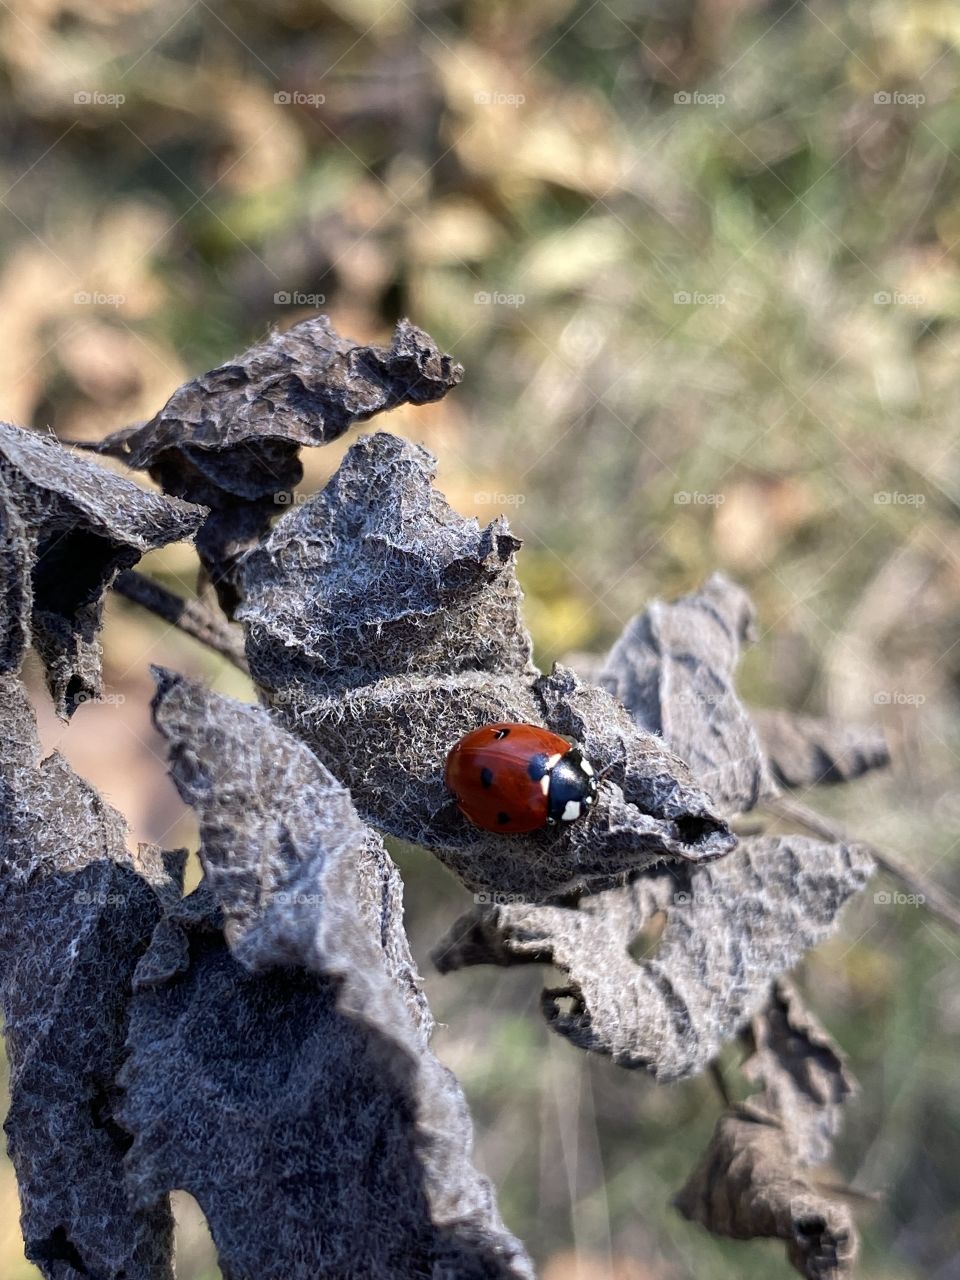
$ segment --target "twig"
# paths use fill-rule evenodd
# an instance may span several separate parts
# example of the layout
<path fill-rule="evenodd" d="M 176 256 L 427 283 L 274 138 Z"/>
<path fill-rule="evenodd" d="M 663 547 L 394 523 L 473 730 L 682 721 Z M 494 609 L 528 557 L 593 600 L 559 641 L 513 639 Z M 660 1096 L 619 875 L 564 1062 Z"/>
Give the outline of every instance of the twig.
<path fill-rule="evenodd" d="M 126 598 L 146 608 L 164 620 L 220 654 L 243 672 L 249 673 L 242 638 L 227 622 L 198 602 L 184 599 L 157 582 L 133 570 L 126 570 L 118 575 L 113 584 L 113 589 Z"/>
<path fill-rule="evenodd" d="M 771 812 L 798 825 L 813 834 L 829 840 L 856 844 L 868 851 L 879 867 L 891 877 L 901 883 L 921 900 L 923 906 L 955 930 L 960 931 L 960 904 L 950 892 L 907 865 L 898 854 L 877 847 L 869 842 L 853 838 L 839 825 L 789 796 L 782 796 L 764 806 Z"/>

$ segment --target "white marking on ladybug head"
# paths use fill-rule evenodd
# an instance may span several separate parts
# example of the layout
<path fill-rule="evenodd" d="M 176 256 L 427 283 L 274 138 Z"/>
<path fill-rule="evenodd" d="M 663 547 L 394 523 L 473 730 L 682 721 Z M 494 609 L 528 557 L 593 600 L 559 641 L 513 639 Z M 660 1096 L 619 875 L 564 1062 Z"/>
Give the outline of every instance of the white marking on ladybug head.
<path fill-rule="evenodd" d="M 566 802 L 564 809 L 561 815 L 561 821 L 573 821 L 580 817 L 581 813 L 581 806 L 580 801 L 572 800 Z"/>
<path fill-rule="evenodd" d="M 593 767 L 587 759 L 583 758 L 580 762 L 580 766 L 582 771 L 589 776 L 592 776 L 594 772 Z"/>
<path fill-rule="evenodd" d="M 540 788 L 545 796 L 549 795 L 550 780 L 549 775 L 546 771 L 540 779 Z"/>
<path fill-rule="evenodd" d="M 545 771 L 548 771 L 554 768 L 556 764 L 560 761 L 562 757 L 561 753 L 556 753 L 547 758 L 544 767 Z"/>

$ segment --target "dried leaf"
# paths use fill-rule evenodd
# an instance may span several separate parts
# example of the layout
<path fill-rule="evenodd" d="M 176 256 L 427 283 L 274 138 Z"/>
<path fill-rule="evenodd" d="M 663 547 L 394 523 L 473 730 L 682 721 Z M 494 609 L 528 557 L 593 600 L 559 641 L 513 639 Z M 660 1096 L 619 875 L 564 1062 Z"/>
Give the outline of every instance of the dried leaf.
<path fill-rule="evenodd" d="M 645 612 L 630 621 L 608 655 L 598 682 L 610 691 L 648 732 L 661 734 L 669 746 L 688 763 L 693 776 L 729 813 L 743 812 L 776 793 L 754 725 L 734 689 L 734 675 L 743 644 L 752 639 L 754 616 L 752 605 L 743 590 L 721 574 L 714 574 L 698 592 L 669 603 L 654 601 Z"/>
<path fill-rule="evenodd" d="M 150 1204 L 171 1187 L 186 1187 L 207 1214 L 225 1274 L 240 1280 L 343 1280 L 348 1276 L 428 1276 L 443 1280 L 495 1280 L 532 1275 L 523 1247 L 502 1227 L 489 1185 L 470 1165 L 471 1127 L 460 1087 L 427 1048 L 430 1022 L 403 930 L 400 877 L 377 836 L 363 827 L 342 787 L 301 743 L 277 726 L 263 709 L 232 703 L 164 673 L 155 702 L 155 721 L 170 744 L 171 772 L 182 794 L 198 810 L 206 877 L 197 891 L 167 915 L 138 971 L 124 1084 L 124 1120 L 135 1136 L 128 1163 L 139 1203 Z"/>
<path fill-rule="evenodd" d="M 803 788 L 819 784 L 849 782 L 873 769 L 886 767 L 890 761 L 889 751 L 881 729 L 876 726 L 844 725 L 825 719 L 797 715 L 787 711 L 771 709 L 754 709 L 751 713 L 774 775 L 784 787 Z"/>
<path fill-rule="evenodd" d="M 101 467 L 89 459 L 42 435 L 0 422 L 0 584 L 4 612 L 0 650 L 0 674 L 18 672 L 27 645 L 32 642 L 43 661 L 50 690 L 60 716 L 70 716 L 81 701 L 98 697 L 101 691 L 100 650 L 96 640 L 102 619 L 103 595 L 117 573 L 135 564 L 146 551 L 193 535 L 205 514 L 200 508 L 151 493 Z"/>
<path fill-rule="evenodd" d="M 750 1029 L 755 1051 L 741 1067 L 748 1079 L 761 1085 L 764 1092 L 750 1099 L 752 1105 L 768 1112 L 782 1127 L 786 1143 L 794 1160 L 801 1165 L 821 1164 L 831 1156 L 833 1140 L 840 1128 L 840 1109 L 857 1087 L 848 1070 L 842 1052 L 802 1001 L 793 984 L 781 978 L 774 986 L 767 1004 L 752 1021 Z"/>
<path fill-rule="evenodd" d="M 808 1280 L 838 1280 L 849 1275 L 858 1248 L 856 1231 L 848 1207 L 815 1191 L 795 1169 L 783 1130 L 744 1107 L 733 1108 L 721 1117 L 706 1155 L 674 1202 L 682 1214 L 716 1234 L 738 1238 L 770 1237 L 786 1240 L 788 1261 Z"/>
<path fill-rule="evenodd" d="M 855 1228 L 847 1207 L 810 1186 L 804 1168 L 828 1160 L 840 1122 L 840 1107 L 856 1088 L 837 1046 L 804 1005 L 793 985 L 782 979 L 775 983 L 766 1005 L 751 1022 L 753 1052 L 743 1065 L 744 1074 L 764 1090 L 721 1116 L 707 1153 L 675 1202 L 682 1212 L 718 1234 L 742 1237 L 773 1236 L 787 1240 L 789 1260 L 802 1275 L 818 1280 L 847 1275 L 858 1246 Z"/>
<path fill-rule="evenodd" d="M 441 972 L 476 963 L 512 964 L 533 961 L 553 964 L 567 975 L 566 985 L 544 992 L 543 1008 L 550 1027 L 582 1048 L 609 1055 L 622 1066 L 645 1068 L 662 1081 L 698 1073 L 765 1003 L 771 979 L 795 965 L 802 955 L 832 932 L 843 903 L 864 884 L 873 867 L 869 857 L 857 847 L 826 843 L 798 836 L 745 838 L 731 856 L 712 864 L 678 866 L 639 876 L 626 886 L 583 898 L 573 906 L 535 906 L 509 903 L 478 907 L 460 919 L 432 953 Z M 666 914 L 666 925 L 654 956 L 638 963 L 628 948 L 659 911 Z"/>
<path fill-rule="evenodd" d="M 357 422 L 406 403 L 423 404 L 440 399 L 462 379 L 463 368 L 440 351 L 429 336 L 406 320 L 398 322 L 390 347 L 363 346 L 338 336 L 327 317 L 319 315 L 266 338 L 236 358 L 180 387 L 152 421 L 109 436 L 98 448 L 138 468 L 147 468 L 164 490 L 211 507 L 211 514 L 198 539 L 198 550 L 226 608 L 231 611 L 237 602 L 233 576 L 237 559 L 263 533 L 302 476 L 298 447 L 330 443 Z"/>
<path fill-rule="evenodd" d="M 434 850 L 471 887 L 538 898 L 582 883 L 601 888 L 626 871 L 669 856 L 695 860 L 719 856 L 736 842 L 682 762 L 665 750 L 660 740 L 638 727 L 604 690 L 583 686 L 564 669 L 538 677 L 522 617 L 513 557 L 519 546 L 502 516 L 484 528 L 454 512 L 432 485 L 435 461 L 423 448 L 382 433 L 357 441 L 324 491 L 281 518 L 263 543 L 245 558 L 241 571 L 243 603 L 236 616 L 247 623 L 250 670 L 267 701 L 350 789 L 362 818 L 386 832 Z M 499 836 L 476 829 L 460 814 L 442 779 L 446 752 L 467 730 L 498 720 L 535 722 L 580 738 L 596 767 L 611 769 L 590 820 L 517 838 Z"/>
<path fill-rule="evenodd" d="M 16 680 L 0 679 L 0 710 L 4 726 L 0 767 L 0 987 L 10 1071 L 10 1105 L 5 1128 L 19 1185 L 26 1256 L 51 1280 L 96 1276 L 108 1280 L 167 1280 L 172 1277 L 172 1217 L 165 1199 L 133 1209 L 125 1191 L 123 1162 L 130 1138 L 117 1126 L 115 1079 L 123 1054 L 127 1006 L 135 964 L 145 950 L 165 898 L 178 892 L 156 849 L 142 848 L 139 860 L 126 852 L 124 821 L 56 753 L 41 763 L 32 710 Z"/>

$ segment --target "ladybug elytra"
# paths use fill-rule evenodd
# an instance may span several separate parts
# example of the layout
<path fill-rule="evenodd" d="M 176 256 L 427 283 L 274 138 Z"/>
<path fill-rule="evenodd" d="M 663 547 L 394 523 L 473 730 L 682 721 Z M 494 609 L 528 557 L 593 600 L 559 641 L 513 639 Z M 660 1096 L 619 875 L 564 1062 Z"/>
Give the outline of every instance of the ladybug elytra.
<path fill-rule="evenodd" d="M 455 744 L 447 756 L 444 779 L 447 787 L 455 796 L 460 811 L 477 827 L 505 834 L 521 834 L 583 817 L 594 804 L 598 786 L 597 775 L 580 748 L 548 730 L 532 724 L 503 722 L 487 725 L 468 733 Z"/>

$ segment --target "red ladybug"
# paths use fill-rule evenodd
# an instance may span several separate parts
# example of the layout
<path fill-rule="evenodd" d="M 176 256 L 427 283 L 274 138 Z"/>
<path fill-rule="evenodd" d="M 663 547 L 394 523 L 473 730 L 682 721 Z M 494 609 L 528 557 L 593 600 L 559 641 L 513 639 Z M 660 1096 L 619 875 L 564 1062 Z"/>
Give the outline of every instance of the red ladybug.
<path fill-rule="evenodd" d="M 520 834 L 582 817 L 595 804 L 598 782 L 594 769 L 578 747 L 546 729 L 530 724 L 504 722 L 486 725 L 467 734 L 454 745 L 447 757 L 444 776 L 447 788 L 454 794 L 461 812 L 479 828 L 506 834 Z"/>

